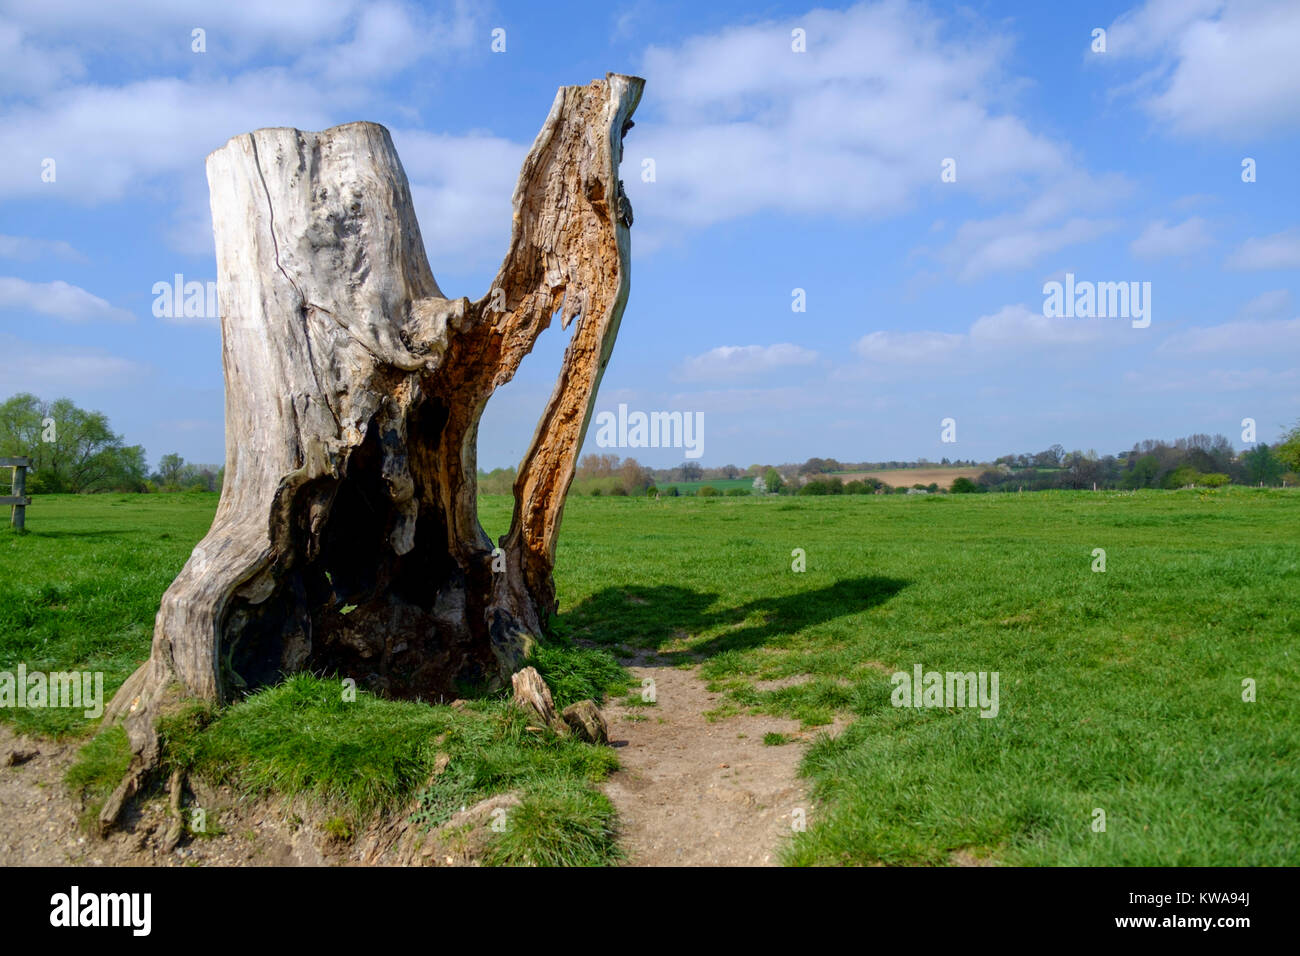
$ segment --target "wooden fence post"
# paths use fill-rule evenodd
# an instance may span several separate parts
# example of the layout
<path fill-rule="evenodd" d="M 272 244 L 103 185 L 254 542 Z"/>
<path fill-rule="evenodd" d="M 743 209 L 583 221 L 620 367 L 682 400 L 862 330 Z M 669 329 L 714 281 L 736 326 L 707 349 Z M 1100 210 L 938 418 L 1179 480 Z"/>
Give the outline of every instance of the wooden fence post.
<path fill-rule="evenodd" d="M 16 530 L 22 533 L 25 529 L 25 508 L 31 504 L 31 499 L 25 493 L 26 470 L 31 463 L 29 458 L 21 457 L 19 458 L 0 458 L 0 467 L 12 467 L 12 495 L 5 497 L 0 497 L 0 505 L 7 504 L 11 505 L 11 523 Z"/>

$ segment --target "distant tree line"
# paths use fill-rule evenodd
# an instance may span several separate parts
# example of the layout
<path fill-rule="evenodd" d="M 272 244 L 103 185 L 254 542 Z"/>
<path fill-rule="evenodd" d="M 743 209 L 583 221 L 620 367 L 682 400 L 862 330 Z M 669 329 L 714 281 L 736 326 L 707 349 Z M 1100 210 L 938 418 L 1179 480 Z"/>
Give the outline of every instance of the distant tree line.
<path fill-rule="evenodd" d="M 149 477 L 150 487 L 145 490 L 166 492 L 181 491 L 196 491 L 221 492 L 224 479 L 224 466 L 188 463 L 178 454 L 172 453 L 162 457 L 157 471 Z"/>
<path fill-rule="evenodd" d="M 973 460 L 964 461 L 960 459 L 952 460 L 944 456 L 938 464 L 923 458 L 911 462 L 894 460 L 883 462 L 871 462 L 843 463 L 833 458 L 824 458 L 814 457 L 797 466 L 797 475 L 831 474 L 839 472 L 883 471 L 931 467 L 975 467 L 978 463 Z"/>
<path fill-rule="evenodd" d="M 113 432 L 104 413 L 84 410 L 66 397 L 49 402 L 29 393 L 20 393 L 0 404 L 0 457 L 25 457 L 31 459 L 26 488 L 29 494 L 194 490 L 219 491 L 224 471 L 221 466 L 188 464 L 177 454 L 162 456 L 157 472 L 149 473 L 144 447 L 125 444 L 123 437 Z"/>
<path fill-rule="evenodd" d="M 1062 489 L 1118 489 L 1214 487 L 1230 484 L 1277 486 L 1300 482 L 1300 424 L 1273 446 L 1261 442 L 1238 455 L 1229 439 L 1222 435 L 1196 434 L 1172 441 L 1148 440 L 1136 443 L 1131 450 L 1114 455 L 1099 456 L 1095 451 L 1066 451 L 1059 445 L 1035 454 L 1006 455 L 1000 458 L 977 479 L 980 490 L 1003 491 Z"/>
<path fill-rule="evenodd" d="M 911 491 L 970 493 L 1019 490 L 1213 487 L 1229 484 L 1275 486 L 1300 484 L 1300 421 L 1273 444 L 1259 443 L 1238 455 L 1226 436 L 1197 434 L 1171 441 L 1145 440 L 1118 454 L 1099 456 L 1095 450 L 1067 452 L 1059 443 L 1039 452 L 1003 455 L 974 480 L 960 476 L 946 489 L 935 483 L 892 486 L 876 477 L 853 477 L 845 482 L 840 474 L 943 466 L 978 467 L 977 462 L 957 459 L 845 463 L 832 458 L 813 457 L 799 464 L 706 467 L 695 460 L 657 470 L 614 454 L 588 454 L 579 460 L 572 489 L 576 494 L 604 495 L 679 494 L 676 484 L 727 480 L 730 488 L 698 487 L 697 494 L 786 494 L 817 495 L 903 493 Z M 47 401 L 23 392 L 0 404 L 0 457 L 29 457 L 33 463 L 26 482 L 29 493 L 193 491 L 220 492 L 224 478 L 224 466 L 188 463 L 177 453 L 163 455 L 155 472 L 149 472 L 143 447 L 129 444 L 112 430 L 104 413 L 81 409 L 67 398 Z M 479 490 L 489 494 L 510 494 L 517 472 L 511 467 L 478 472 Z M 750 479 L 744 488 L 735 482 L 741 478 Z"/>
<path fill-rule="evenodd" d="M 572 491 L 581 494 L 626 496 L 643 494 L 656 485 L 655 473 L 632 457 L 624 459 L 612 454 L 589 454 L 581 458 L 576 469 Z"/>
<path fill-rule="evenodd" d="M 832 458 L 813 457 L 800 464 L 706 467 L 692 460 L 666 469 L 648 469 L 632 459 L 621 460 L 615 455 L 587 455 L 580 461 L 573 489 L 576 493 L 628 495 L 641 493 L 717 495 L 746 493 L 816 495 L 908 493 L 971 493 L 1026 490 L 1215 487 L 1231 484 L 1275 486 L 1300 484 L 1300 422 L 1274 444 L 1260 443 L 1239 454 L 1226 436 L 1197 434 L 1171 441 L 1147 439 L 1118 454 L 1101 456 L 1094 450 L 1067 451 L 1060 443 L 1038 452 L 1002 455 L 976 479 L 958 477 L 946 488 L 935 482 L 894 485 L 878 477 L 882 471 L 943 467 L 979 468 L 974 460 L 955 459 L 848 463 Z M 747 477 L 753 481 L 749 490 L 732 487 L 722 490 L 699 482 Z M 675 486 L 688 483 L 697 486 L 691 491 Z M 861 476 L 864 471 L 876 471 L 878 476 Z"/>
<path fill-rule="evenodd" d="M 511 494 L 516 477 L 517 471 L 514 466 L 504 468 L 498 468 L 490 471 L 478 470 L 477 475 L 477 480 L 479 492 L 485 494 Z"/>

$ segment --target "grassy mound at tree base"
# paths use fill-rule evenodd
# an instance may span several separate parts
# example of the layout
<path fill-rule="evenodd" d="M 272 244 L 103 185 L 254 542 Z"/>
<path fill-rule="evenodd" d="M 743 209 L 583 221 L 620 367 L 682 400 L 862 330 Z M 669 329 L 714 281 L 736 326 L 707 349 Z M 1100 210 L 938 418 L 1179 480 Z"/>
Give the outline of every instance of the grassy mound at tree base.
<path fill-rule="evenodd" d="M 612 750 L 529 729 L 526 716 L 505 700 L 470 701 L 462 707 L 384 700 L 362 692 L 352 702 L 343 699 L 341 682 L 301 674 L 217 713 L 198 706 L 163 725 L 164 753 L 169 764 L 250 795 L 309 796 L 326 813 L 338 813 L 354 832 L 383 814 L 399 812 L 417 799 L 416 822 L 432 827 L 444 822 L 459 808 L 507 791 L 521 791 L 525 802 L 508 815 L 504 830 L 489 844 L 489 862 L 553 862 L 557 853 L 576 866 L 616 860 L 611 806 L 590 788 L 618 766 Z M 564 833 L 589 832 L 588 840 L 566 841 Z"/>

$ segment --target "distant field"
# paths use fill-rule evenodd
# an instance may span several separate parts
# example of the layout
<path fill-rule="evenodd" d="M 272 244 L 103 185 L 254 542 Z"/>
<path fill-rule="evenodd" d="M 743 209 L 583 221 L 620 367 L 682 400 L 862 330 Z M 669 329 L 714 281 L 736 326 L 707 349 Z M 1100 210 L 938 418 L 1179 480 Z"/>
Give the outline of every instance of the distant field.
<path fill-rule="evenodd" d="M 656 482 L 656 487 L 661 491 L 665 490 L 670 487 L 676 487 L 681 495 L 695 494 L 700 487 L 711 486 L 723 493 L 732 488 L 741 488 L 752 491 L 753 477 L 731 479 L 717 479 L 680 482 Z"/>
<path fill-rule="evenodd" d="M 717 718 L 744 708 L 799 719 L 812 728 L 840 720 L 846 729 L 811 746 L 802 765 L 814 789 L 808 831 L 792 836 L 787 862 L 828 864 L 941 864 L 982 859 L 1009 864 L 1136 865 L 1300 865 L 1300 605 L 1300 490 L 1228 488 L 1214 491 L 1042 492 L 1021 495 L 660 498 L 571 497 L 565 510 L 556 569 L 560 632 L 603 647 L 654 649 L 666 665 L 695 663 L 717 693 Z M 212 519 L 216 495 L 39 496 L 29 512 L 26 538 L 0 528 L 0 668 L 103 669 L 109 693 L 147 653 L 158 599 Z M 1000 673 L 1000 710 L 991 720 L 969 707 L 892 707 L 890 673 L 919 664 L 926 670 Z M 84 729 L 84 720 L 65 712 L 4 710 L 0 718 L 40 733 Z M 506 495 L 481 499 L 483 523 L 493 536 L 506 531 L 512 504 Z M 791 552 L 806 551 L 806 572 L 792 571 Z M 1106 572 L 1092 571 L 1097 548 L 1106 550 Z M 1255 684 L 1255 703 L 1242 701 L 1246 678 Z M 1098 808 L 1106 812 L 1105 832 L 1092 829 Z M 877 473 L 901 485 L 900 471 Z"/>
<path fill-rule="evenodd" d="M 974 479 L 987 470 L 988 466 L 962 467 L 932 467 L 909 469 L 890 469 L 873 471 L 845 472 L 835 473 L 844 483 L 869 477 L 886 483 L 893 487 L 910 487 L 916 484 L 928 485 L 935 482 L 942 488 L 947 489 L 956 478 L 963 477 Z"/>

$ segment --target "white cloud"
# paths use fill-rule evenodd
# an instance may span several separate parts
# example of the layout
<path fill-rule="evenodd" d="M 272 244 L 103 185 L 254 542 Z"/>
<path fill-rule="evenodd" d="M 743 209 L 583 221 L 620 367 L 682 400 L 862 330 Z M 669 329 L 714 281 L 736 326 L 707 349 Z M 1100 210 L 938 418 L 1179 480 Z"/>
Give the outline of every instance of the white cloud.
<path fill-rule="evenodd" d="M 1160 344 L 1159 352 L 1188 356 L 1203 355 L 1215 355 L 1231 352 L 1253 353 L 1261 356 L 1286 355 L 1300 355 L 1300 317 L 1287 320 L 1246 319 L 1205 327 L 1192 329 L 1170 335 Z"/>
<path fill-rule="evenodd" d="M 38 393 L 51 389 L 116 387 L 136 385 L 151 372 L 148 366 L 95 349 L 63 346 L 37 345 L 0 332 L 0 353 L 5 355 L 6 361 L 0 364 L 0 387 L 7 391 L 30 391 Z"/>
<path fill-rule="evenodd" d="M 511 198 L 528 146 L 502 138 L 483 135 L 451 136 L 411 130 L 395 130 L 391 135 L 411 183 L 412 196 L 426 250 L 435 276 L 444 271 L 457 271 L 479 265 L 499 263 L 506 255 L 512 220 Z M 462 291 L 472 299 L 486 293 L 487 289 Z M 461 294 L 443 287 L 446 295 Z"/>
<path fill-rule="evenodd" d="M 1010 44 L 1003 36 L 953 36 L 953 27 L 921 7 L 888 0 L 837 11 L 815 10 L 796 18 L 727 29 L 713 35 L 692 37 L 674 48 L 651 47 L 641 68 L 648 81 L 645 117 L 627 143 L 626 162 L 638 171 L 644 158 L 656 160 L 656 182 L 637 184 L 638 211 L 649 229 L 671 234 L 684 226 L 705 226 L 762 211 L 852 217 L 889 215 L 904 210 L 924 189 L 987 197 L 1034 193 L 1059 182 L 1084 179 L 1062 146 L 1032 131 L 1021 118 L 999 109 L 1013 84 L 1000 74 Z M 1096 234 L 1096 227 L 1077 221 L 1055 232 L 1030 210 L 1022 230 L 1034 234 L 996 261 L 1013 261 L 1030 246 L 1052 248 Z M 957 184 L 940 183 L 941 162 L 956 159 Z M 806 30 L 808 53 L 791 52 L 791 29 Z"/>
<path fill-rule="evenodd" d="M 70 244 L 61 240 L 48 240 L 28 237 L 0 235 L 0 258 L 27 261 L 35 261 L 48 258 L 54 258 L 67 261 L 84 262 L 87 258 Z"/>
<path fill-rule="evenodd" d="M 159 182 L 170 183 L 176 206 L 166 235 L 171 246 L 186 254 L 211 254 L 212 242 L 204 156 L 233 136 L 265 126 L 287 126 L 317 130 L 333 125 L 332 107 L 311 82 L 275 69 L 242 74 L 233 79 L 198 83 L 172 79 L 147 80 L 121 87 L 80 86 L 55 98 L 52 106 L 15 108 L 0 126 L 0 196 L 35 195 L 90 203 L 114 201 Z M 510 199 L 528 145 L 486 135 L 444 135 L 412 130 L 393 130 L 393 138 L 410 180 L 417 213 L 435 274 L 441 270 L 488 266 L 504 258 L 511 225 Z M 41 160 L 48 156 L 56 160 L 57 179 L 53 184 L 40 181 Z"/>
<path fill-rule="evenodd" d="M 1200 206 L 1220 202 L 1221 197 L 1205 193 L 1197 193 L 1183 196 L 1176 199 L 1171 202 L 1171 207 L 1181 211 L 1188 210 Z"/>
<path fill-rule="evenodd" d="M 1100 183 L 1080 174 L 1072 177 L 1070 183 L 1055 186 L 1021 210 L 985 219 L 963 222 L 954 237 L 937 255 L 964 280 L 973 280 L 995 272 L 1028 268 L 1043 257 L 1075 244 L 1091 241 L 1115 229 L 1115 221 L 1068 214 L 1073 205 L 1086 203 L 1085 196 L 1092 195 L 1098 204 L 1125 192 L 1127 185 L 1113 178 Z"/>
<path fill-rule="evenodd" d="M 0 309 L 26 311 L 49 316 L 63 321 L 78 322 L 105 320 L 132 322 L 136 317 L 128 311 L 113 306 L 105 300 L 79 287 L 60 280 L 43 283 L 37 283 L 13 277 L 0 277 Z"/>
<path fill-rule="evenodd" d="M 1206 229 L 1206 221 L 1198 217 L 1193 217 L 1180 224 L 1170 225 L 1163 219 L 1150 223 L 1130 245 L 1130 250 L 1136 258 L 1148 260 L 1185 256 L 1208 247 L 1213 242 Z"/>
<path fill-rule="evenodd" d="M 1107 30 L 1107 57 L 1149 56 L 1165 51 L 1175 45 L 1185 30 L 1198 21 L 1219 14 L 1224 6 L 1224 0 L 1150 0 L 1120 15 Z"/>
<path fill-rule="evenodd" d="M 854 344 L 854 350 L 862 357 L 872 362 L 889 363 L 922 364 L 945 360 L 957 354 L 965 342 L 965 335 L 930 331 L 905 332 L 887 331 L 877 331 L 865 335 Z"/>
<path fill-rule="evenodd" d="M 1013 304 L 976 319 L 965 333 L 930 331 L 876 331 L 864 336 L 854 344 L 854 352 L 871 362 L 882 364 L 923 365 L 956 362 L 988 364 L 1000 356 L 1013 359 L 1027 352 L 1071 354 L 1079 347 L 1099 344 L 1124 345 L 1139 341 L 1128 333 L 1131 323 L 1109 319 L 1076 319 L 1046 316 L 1021 304 Z"/>
<path fill-rule="evenodd" d="M 466 50 L 478 39 L 486 49 L 489 37 L 486 31 L 479 30 L 470 3 L 458 3 L 444 15 L 420 6 L 386 0 L 362 6 L 357 14 L 351 39 L 336 46 L 305 55 L 295 68 L 320 72 L 326 81 L 333 84 L 389 78 L 425 58 L 445 58 L 449 52 Z"/>
<path fill-rule="evenodd" d="M 1120 16 L 1108 30 L 1107 56 L 1155 59 L 1155 64 L 1132 87 L 1143 91 L 1142 105 L 1151 115 L 1183 134 L 1234 137 L 1253 137 L 1300 127 L 1300 62 L 1294 53 L 1300 45 L 1300 5 L 1256 0 L 1152 0 Z"/>
<path fill-rule="evenodd" d="M 1123 330 L 1131 327 L 1130 323 L 1113 319 L 1084 319 L 1043 316 L 1041 309 L 1036 312 L 1018 304 L 1005 306 L 996 313 L 978 318 L 971 326 L 969 336 L 971 343 L 978 348 L 1006 350 L 1044 347 L 1051 348 L 1084 345 L 1098 342 L 1123 334 Z"/>
<path fill-rule="evenodd" d="M 169 78 L 144 80 L 118 87 L 89 85 L 72 88 L 42 103 L 17 107 L 0 118 L 0 196 L 40 195 L 46 198 L 91 202 L 115 200 L 159 176 L 203 169 L 205 155 L 231 137 L 267 125 L 290 125 L 317 130 L 330 124 L 329 108 L 312 82 L 290 76 L 286 71 L 272 69 L 241 74 L 231 80 L 191 81 Z M 42 162 L 48 156 L 56 161 L 56 181 L 50 184 L 41 180 Z"/>
<path fill-rule="evenodd" d="M 1225 266 L 1230 269 L 1247 271 L 1289 269 L 1300 269 L 1300 229 L 1292 228 L 1269 236 L 1249 238 L 1227 258 Z"/>
<path fill-rule="evenodd" d="M 149 50 L 153 62 L 192 61 L 191 32 L 195 27 L 207 31 L 207 55 L 239 62 L 265 50 L 294 54 L 338 42 L 356 22 L 365 0 L 277 0 L 273 3 L 212 3 L 208 0 L 133 0 L 128 16 L 118 5 L 95 0 L 53 0 L 37 4 L 18 0 L 0 0 L 5 20 L 14 24 L 38 40 L 70 42 L 89 52 Z"/>
<path fill-rule="evenodd" d="M 46 90 L 84 73 L 84 66 L 77 55 L 67 50 L 36 46 L 18 25 L 10 21 L 0 22 L 0 88 L 7 96 L 32 94 Z"/>
<path fill-rule="evenodd" d="M 1262 318 L 1277 317 L 1290 311 L 1292 307 L 1292 296 L 1289 289 L 1278 289 L 1264 292 L 1254 297 L 1243 305 L 1239 311 L 1239 316 L 1245 318 L 1253 317 Z"/>
<path fill-rule="evenodd" d="M 207 182 L 203 166 L 194 167 L 175 174 L 175 202 L 172 208 L 170 221 L 165 228 L 165 238 L 170 248 L 186 255 L 198 257 L 210 257 L 215 255 L 215 244 Z"/>
<path fill-rule="evenodd" d="M 4 83 L 9 98 L 0 108 L 0 199 L 30 196 L 83 203 L 114 202 L 149 189 L 177 199 L 166 236 L 172 247 L 188 255 L 212 253 L 204 159 L 231 137 L 268 125 L 318 130 L 355 118 L 351 111 L 374 101 L 370 83 L 386 83 L 422 60 L 435 60 L 442 68 L 489 35 L 477 26 L 478 10 L 462 0 L 436 8 L 393 0 L 367 5 L 354 0 L 286 0 L 273 4 L 226 4 L 141 0 L 128 17 L 96 0 L 69 0 L 37 5 L 0 2 L 7 22 L 0 27 L 0 81 L 14 62 L 33 61 L 30 84 Z M 407 162 L 415 195 L 434 216 L 425 229 L 434 242 L 467 233 L 471 247 L 489 227 L 498 244 L 474 266 L 503 256 L 509 233 L 509 197 L 526 147 L 475 135 L 440 138 L 444 162 L 423 176 L 420 162 Z M 119 84 L 71 83 L 85 68 L 58 55 L 59 45 L 72 42 L 85 55 L 138 53 L 134 60 L 163 75 L 133 78 Z M 243 71 L 182 69 L 209 62 L 190 52 L 190 30 L 197 25 L 207 30 L 208 56 L 225 66 L 269 50 L 282 64 Z M 476 202 L 485 183 L 505 191 L 499 229 Z M 54 183 L 41 179 L 46 158 L 56 162 Z M 502 151 L 510 155 L 508 180 L 500 176 Z"/>
<path fill-rule="evenodd" d="M 817 352 L 789 343 L 781 343 L 768 346 L 753 345 L 741 346 L 722 346 L 685 360 L 682 365 L 680 377 L 686 380 L 700 381 L 748 377 L 765 374 L 778 369 L 809 366 L 817 361 Z"/>
<path fill-rule="evenodd" d="M 335 98 L 350 84 L 377 78 L 389 79 L 425 59 L 445 65 L 449 55 L 462 53 L 480 42 L 485 48 L 489 38 L 480 21 L 481 8 L 465 0 L 432 4 L 422 0 L 277 0 L 273 3 L 212 3 L 208 0 L 132 0 L 129 16 L 116 5 L 98 0 L 55 0 L 38 4 L 17 0 L 0 0 L 0 76 L 8 93 L 44 92 L 86 71 L 82 56 L 111 54 L 174 76 L 211 63 L 226 72 L 256 57 L 270 56 L 291 65 L 295 76 L 315 76 Z M 192 30 L 203 29 L 206 51 L 194 52 Z"/>

